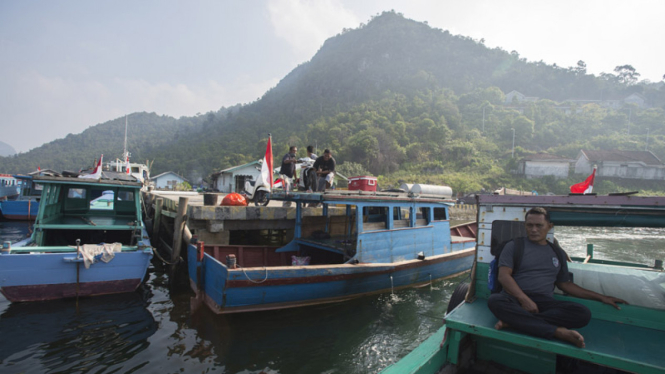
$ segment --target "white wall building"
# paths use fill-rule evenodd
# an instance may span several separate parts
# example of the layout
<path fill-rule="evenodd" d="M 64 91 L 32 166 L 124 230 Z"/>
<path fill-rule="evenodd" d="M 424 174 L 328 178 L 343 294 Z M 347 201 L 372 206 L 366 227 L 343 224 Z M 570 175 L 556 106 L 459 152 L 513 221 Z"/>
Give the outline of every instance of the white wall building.
<path fill-rule="evenodd" d="M 595 164 L 598 168 L 596 176 L 627 178 L 627 179 L 661 180 L 665 180 L 665 166 L 654 154 L 649 151 L 625 151 L 615 150 L 601 151 L 581 150 L 575 163 L 575 174 L 590 174 Z"/>
<path fill-rule="evenodd" d="M 560 156 L 543 153 L 539 153 L 525 157 L 519 161 L 518 168 L 518 173 L 525 175 L 526 179 L 539 178 L 546 176 L 552 176 L 556 178 L 567 178 L 570 170 L 570 166 L 575 160 L 565 158 Z"/>
<path fill-rule="evenodd" d="M 153 183 L 156 189 L 169 189 L 173 190 L 177 185 L 183 182 L 189 182 L 188 180 L 172 171 L 169 171 L 150 178 L 152 185 Z"/>
<path fill-rule="evenodd" d="M 242 165 L 236 166 L 222 170 L 211 175 L 211 186 L 213 190 L 227 193 L 236 192 L 240 192 L 244 190 L 245 181 L 250 180 L 256 180 L 260 175 L 260 171 L 263 160 L 259 160 Z"/>

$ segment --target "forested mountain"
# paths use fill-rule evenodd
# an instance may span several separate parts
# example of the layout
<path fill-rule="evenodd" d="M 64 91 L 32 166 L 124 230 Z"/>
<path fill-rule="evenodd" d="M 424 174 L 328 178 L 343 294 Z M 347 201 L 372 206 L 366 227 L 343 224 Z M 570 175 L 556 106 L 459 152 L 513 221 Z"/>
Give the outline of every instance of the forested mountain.
<path fill-rule="evenodd" d="M 4 143 L 5 142 L 0 141 L 0 156 L 9 156 L 15 154 L 16 152 L 14 148 L 8 144 Z"/>
<path fill-rule="evenodd" d="M 405 180 L 448 184 L 458 191 L 528 182 L 516 181 L 510 172 L 516 165 L 511 157 L 514 130 L 516 158 L 528 152 L 547 151 L 574 158 L 581 148 L 644 150 L 649 135 L 648 148 L 661 159 L 665 159 L 665 91 L 659 83 L 637 82 L 638 73 L 629 65 L 618 66 L 614 74 L 588 75 L 583 61 L 575 67 L 565 68 L 527 61 L 514 51 L 510 53 L 499 48 L 490 49 L 477 41 L 407 19 L 395 12 L 386 12 L 355 29 L 347 30 L 327 40 L 311 60 L 297 67 L 256 102 L 195 117 L 177 119 L 144 113 L 130 115 L 129 146 L 135 160 L 154 159 L 153 174 L 169 170 L 177 171 L 193 181 L 215 170 L 262 158 L 268 133 L 273 133 L 274 154 L 280 158 L 290 144 L 299 146 L 302 152 L 309 143 L 333 150 L 338 163 L 381 176 L 384 184 Z M 76 169 L 88 164 L 101 152 L 116 158 L 122 151 L 125 118 L 119 118 L 12 158 L 0 158 L 2 169 L 12 172 L 33 170 L 37 165 Z M 632 93 L 641 94 L 650 110 L 629 103 L 612 110 L 594 103 L 567 100 L 623 99 Z M 504 106 L 505 94 L 513 90 L 540 100 Z"/>

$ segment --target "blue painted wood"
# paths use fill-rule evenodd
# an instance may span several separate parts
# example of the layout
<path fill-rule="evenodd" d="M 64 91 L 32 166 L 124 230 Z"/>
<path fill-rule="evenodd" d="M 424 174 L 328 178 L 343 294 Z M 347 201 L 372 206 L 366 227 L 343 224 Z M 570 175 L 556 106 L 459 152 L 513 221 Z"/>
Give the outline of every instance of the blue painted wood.
<path fill-rule="evenodd" d="M 0 202 L 0 209 L 2 216 L 6 219 L 19 220 L 30 220 L 35 219 L 38 213 L 39 207 L 39 201 L 17 200 L 8 200 Z"/>
<path fill-rule="evenodd" d="M 68 253 L 14 254 L 0 254 L 0 287 L 76 283 L 76 261 L 66 260 L 76 258 L 76 252 Z M 114 259 L 107 263 L 99 262 L 92 264 L 88 270 L 80 262 L 79 283 L 113 281 L 125 279 L 143 279 L 153 253 L 150 249 L 140 251 L 116 253 Z"/>
<path fill-rule="evenodd" d="M 141 218 L 140 184 L 131 182 L 103 182 L 73 178 L 51 177 L 34 178 L 34 182 L 42 184 L 43 188 L 34 232 L 30 240 L 14 243 L 10 251 L 0 254 L 0 289 L 10 301 L 24 301 L 47 300 L 80 295 L 93 295 L 133 291 L 144 278 L 152 256 L 152 247 Z M 86 268 L 76 247 L 45 240 L 45 233 L 66 232 L 72 237 L 78 237 L 79 230 L 110 231 L 125 231 L 124 235 L 116 236 L 122 242 L 122 252 L 116 252 L 110 262 L 96 261 Z M 125 198 L 115 200 L 113 209 L 90 215 L 91 190 L 102 190 L 107 188 L 124 193 Z M 67 196 L 73 189 L 87 191 L 81 196 Z"/>

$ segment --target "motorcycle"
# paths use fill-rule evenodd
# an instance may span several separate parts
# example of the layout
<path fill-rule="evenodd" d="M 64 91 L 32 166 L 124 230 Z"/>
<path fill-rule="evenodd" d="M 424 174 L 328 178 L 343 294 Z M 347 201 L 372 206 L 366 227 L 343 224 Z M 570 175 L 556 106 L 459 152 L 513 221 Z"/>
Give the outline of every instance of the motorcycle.
<path fill-rule="evenodd" d="M 313 168 L 314 160 L 308 157 L 298 159 L 297 167 L 299 167 L 300 173 L 298 180 L 297 186 L 299 191 L 312 191 L 316 190 L 317 177 L 316 172 Z"/>
<path fill-rule="evenodd" d="M 270 200 L 270 186 L 265 185 L 261 177 L 256 180 L 249 180 L 245 181 L 244 192 L 243 190 L 242 195 L 249 201 L 253 201 L 256 206 L 267 206 Z"/>

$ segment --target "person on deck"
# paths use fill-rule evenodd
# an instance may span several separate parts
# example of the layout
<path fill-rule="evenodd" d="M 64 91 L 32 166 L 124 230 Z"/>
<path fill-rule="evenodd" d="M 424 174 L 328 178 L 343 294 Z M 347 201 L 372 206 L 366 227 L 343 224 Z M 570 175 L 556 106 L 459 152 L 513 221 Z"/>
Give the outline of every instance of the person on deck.
<path fill-rule="evenodd" d="M 306 149 L 307 151 L 307 155 L 310 159 L 315 160 L 319 157 L 313 152 L 314 148 L 312 145 L 308 145 Z"/>
<path fill-rule="evenodd" d="M 332 155 L 331 151 L 329 149 L 325 149 L 323 156 L 317 158 L 313 166 L 316 171 L 318 178 L 317 187 L 317 191 L 324 191 L 332 186 L 334 179 L 334 175 L 336 162 Z"/>
<path fill-rule="evenodd" d="M 295 173 L 297 158 L 296 160 L 297 146 L 290 146 L 288 153 L 283 156 L 282 163 L 280 169 L 280 177 L 282 180 L 283 189 L 287 195 L 291 189 Z M 284 201 L 282 206 L 287 207 L 291 206 L 291 201 Z"/>
<path fill-rule="evenodd" d="M 570 296 L 599 301 L 619 309 L 618 303 L 628 304 L 624 300 L 604 295 L 582 288 L 571 281 L 566 261 L 559 261 L 567 257 L 564 253 L 560 254 L 555 252 L 561 250 L 549 245 L 545 238 L 553 226 L 548 212 L 542 208 L 532 208 L 526 213 L 525 220 L 527 236 L 525 240 L 522 259 L 518 270 L 513 274 L 514 241 L 508 242 L 501 253 L 498 262 L 498 280 L 504 289 L 500 292 L 492 294 L 488 300 L 488 307 L 499 320 L 494 327 L 499 330 L 509 327 L 533 336 L 550 339 L 554 338 L 571 343 L 581 348 L 585 347 L 584 337 L 577 331 L 570 329 L 585 327 L 591 319 L 591 312 L 586 306 L 574 302 L 557 300 L 553 297 L 554 285 Z"/>
<path fill-rule="evenodd" d="M 302 173 L 302 177 L 309 181 L 309 180 L 314 181 L 308 186 L 308 182 L 304 182 L 304 186 L 308 187 L 308 192 L 316 192 L 317 190 L 318 178 L 315 174 L 311 179 L 308 179 L 309 173 L 315 173 L 315 168 L 314 170 L 313 166 L 311 170 L 306 170 Z M 312 145 L 308 145 L 306 149 L 308 158 L 315 161 L 319 157 L 313 153 L 314 148 Z M 300 167 L 306 169 L 309 167 L 306 162 Z"/>

